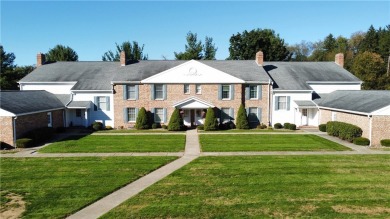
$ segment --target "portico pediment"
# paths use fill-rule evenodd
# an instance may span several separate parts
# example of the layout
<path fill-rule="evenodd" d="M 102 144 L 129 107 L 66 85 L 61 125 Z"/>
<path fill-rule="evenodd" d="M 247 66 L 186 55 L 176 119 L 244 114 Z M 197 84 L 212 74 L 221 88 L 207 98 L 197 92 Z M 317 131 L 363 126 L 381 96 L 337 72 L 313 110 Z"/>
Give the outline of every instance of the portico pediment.
<path fill-rule="evenodd" d="M 212 104 L 198 98 L 194 97 L 191 97 L 178 102 L 177 102 L 173 104 L 173 107 L 181 109 L 206 109 L 210 107 L 215 107 Z"/>

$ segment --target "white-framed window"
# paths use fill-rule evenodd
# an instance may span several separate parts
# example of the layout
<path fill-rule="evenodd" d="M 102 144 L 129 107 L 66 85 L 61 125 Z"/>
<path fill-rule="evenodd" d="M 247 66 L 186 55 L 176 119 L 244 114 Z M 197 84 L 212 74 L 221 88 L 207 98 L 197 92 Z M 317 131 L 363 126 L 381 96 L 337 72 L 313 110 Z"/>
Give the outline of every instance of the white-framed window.
<path fill-rule="evenodd" d="M 254 107 L 250 107 L 249 110 L 248 114 L 248 118 L 249 122 L 257 122 L 259 121 L 258 116 L 258 108 Z"/>
<path fill-rule="evenodd" d="M 131 122 L 135 122 L 136 120 L 136 115 L 137 117 L 136 113 L 136 109 L 134 108 L 129 108 L 127 109 L 128 113 L 127 111 L 128 115 L 128 121 Z"/>
<path fill-rule="evenodd" d="M 48 127 L 52 127 L 52 114 L 53 113 L 49 112 L 48 111 L 47 116 Z"/>
<path fill-rule="evenodd" d="M 222 85 L 222 99 L 230 99 L 230 85 Z"/>
<path fill-rule="evenodd" d="M 154 88 L 154 95 L 155 99 L 163 99 L 164 97 L 164 89 L 162 84 L 156 84 Z"/>
<path fill-rule="evenodd" d="M 202 92 L 201 84 L 196 84 L 196 94 L 201 94 Z"/>
<path fill-rule="evenodd" d="M 250 99 L 256 99 L 258 98 L 257 85 L 250 85 L 249 87 L 250 95 Z"/>
<path fill-rule="evenodd" d="M 221 108 L 221 118 L 222 122 L 229 122 L 230 120 L 230 108 Z"/>
<path fill-rule="evenodd" d="M 154 119 L 154 120 L 156 123 L 163 122 L 164 118 L 164 109 L 162 108 L 155 108 Z"/>
<path fill-rule="evenodd" d="M 277 105 L 279 110 L 286 110 L 287 108 L 287 97 L 285 96 L 279 96 L 277 100 L 278 100 Z"/>
<path fill-rule="evenodd" d="M 184 84 L 184 94 L 190 94 L 190 85 L 188 84 Z"/>
<path fill-rule="evenodd" d="M 136 99 L 136 85 L 127 85 L 127 99 L 134 100 Z"/>
<path fill-rule="evenodd" d="M 100 96 L 99 98 L 98 96 L 98 101 L 97 105 L 98 103 L 97 107 L 98 105 L 98 110 L 105 110 L 107 107 L 106 97 Z"/>
<path fill-rule="evenodd" d="M 337 113 L 332 111 L 331 115 L 332 119 L 332 121 L 337 121 Z"/>

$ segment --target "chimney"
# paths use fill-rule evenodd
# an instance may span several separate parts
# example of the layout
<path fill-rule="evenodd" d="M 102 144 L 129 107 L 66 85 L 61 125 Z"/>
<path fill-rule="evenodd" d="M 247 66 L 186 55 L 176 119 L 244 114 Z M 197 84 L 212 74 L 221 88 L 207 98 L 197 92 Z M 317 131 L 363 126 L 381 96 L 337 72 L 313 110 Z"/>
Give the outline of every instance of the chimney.
<path fill-rule="evenodd" d="M 343 53 L 339 53 L 335 55 L 335 63 L 339 65 L 341 67 L 345 66 L 344 65 L 344 55 Z"/>
<path fill-rule="evenodd" d="M 260 66 L 264 65 L 263 64 L 264 59 L 263 58 L 263 52 L 262 51 L 258 51 L 256 54 L 256 63 Z"/>
<path fill-rule="evenodd" d="M 36 66 L 38 67 L 44 65 L 45 61 L 45 54 L 39 53 L 37 55 L 37 65 Z"/>
<path fill-rule="evenodd" d="M 120 56 L 120 62 L 121 66 L 125 66 L 126 64 L 126 56 L 124 51 L 121 51 Z"/>

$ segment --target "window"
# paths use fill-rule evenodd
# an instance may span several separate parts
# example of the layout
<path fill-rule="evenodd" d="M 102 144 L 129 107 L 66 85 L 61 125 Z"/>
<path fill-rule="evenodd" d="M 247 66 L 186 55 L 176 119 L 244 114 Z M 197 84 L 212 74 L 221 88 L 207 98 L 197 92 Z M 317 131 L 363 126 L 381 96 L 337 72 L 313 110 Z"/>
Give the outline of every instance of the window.
<path fill-rule="evenodd" d="M 336 112 L 333 112 L 331 113 L 332 121 L 337 121 L 337 113 Z"/>
<path fill-rule="evenodd" d="M 49 112 L 47 114 L 47 119 L 48 127 L 52 127 L 52 114 L 53 113 Z"/>
<path fill-rule="evenodd" d="M 230 99 L 230 85 L 222 85 L 222 99 Z"/>
<path fill-rule="evenodd" d="M 135 122 L 136 120 L 136 109 L 134 108 L 128 108 L 128 121 L 131 122 Z"/>
<path fill-rule="evenodd" d="M 164 120 L 164 112 L 163 108 L 155 108 L 154 119 L 154 120 L 156 123 L 161 122 L 165 121 Z"/>
<path fill-rule="evenodd" d="M 286 110 L 287 108 L 287 97 L 285 96 L 280 96 L 276 99 L 278 100 L 277 105 L 279 110 Z"/>
<path fill-rule="evenodd" d="M 127 99 L 135 100 L 136 98 L 136 86 L 134 85 L 128 85 L 127 88 Z"/>
<path fill-rule="evenodd" d="M 253 107 L 250 107 L 249 110 L 248 114 L 248 118 L 249 122 L 256 122 L 260 121 L 258 119 L 258 109 Z"/>
<path fill-rule="evenodd" d="M 76 109 L 76 117 L 81 117 L 81 109 Z"/>
<path fill-rule="evenodd" d="M 163 99 L 164 97 L 164 89 L 162 84 L 157 84 L 159 85 L 155 85 L 154 95 L 155 99 Z"/>
<path fill-rule="evenodd" d="M 230 108 L 221 108 L 221 118 L 222 122 L 229 122 L 230 120 Z"/>
<path fill-rule="evenodd" d="M 190 85 L 188 84 L 184 84 L 184 94 L 190 94 Z"/>
<path fill-rule="evenodd" d="M 97 97 L 98 102 L 97 103 L 98 110 L 106 110 L 107 106 L 107 104 L 106 97 Z"/>
<path fill-rule="evenodd" d="M 196 94 L 201 94 L 202 90 L 201 85 L 200 84 L 196 84 Z"/>
<path fill-rule="evenodd" d="M 255 86 L 251 85 L 250 88 L 250 99 L 257 99 L 258 97 L 257 90 L 257 86 Z"/>

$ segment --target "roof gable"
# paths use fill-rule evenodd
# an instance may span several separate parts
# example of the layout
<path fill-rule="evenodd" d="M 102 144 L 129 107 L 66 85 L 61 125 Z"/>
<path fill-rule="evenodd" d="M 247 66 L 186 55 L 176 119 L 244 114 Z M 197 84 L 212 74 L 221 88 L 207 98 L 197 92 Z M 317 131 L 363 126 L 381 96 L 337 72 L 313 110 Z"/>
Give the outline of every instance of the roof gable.
<path fill-rule="evenodd" d="M 152 76 L 141 81 L 141 83 L 194 83 L 229 83 L 244 83 L 243 80 L 226 73 L 202 63 L 194 60 L 189 61 L 177 66 Z"/>

